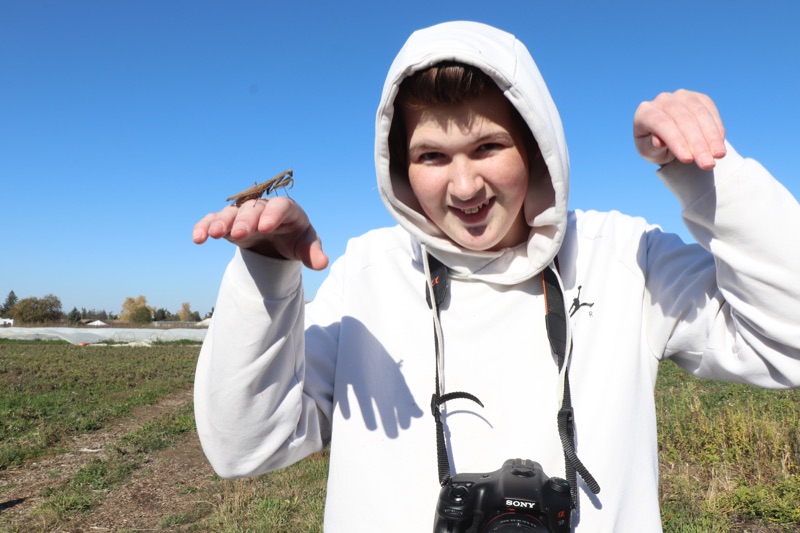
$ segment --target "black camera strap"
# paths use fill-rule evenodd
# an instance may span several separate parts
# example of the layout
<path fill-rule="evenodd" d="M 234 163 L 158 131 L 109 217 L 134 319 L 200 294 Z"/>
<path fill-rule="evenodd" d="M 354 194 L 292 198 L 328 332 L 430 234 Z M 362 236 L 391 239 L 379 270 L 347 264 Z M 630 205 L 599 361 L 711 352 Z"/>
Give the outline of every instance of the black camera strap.
<path fill-rule="evenodd" d="M 570 485 L 573 508 L 577 507 L 577 479 L 576 472 L 580 474 L 589 489 L 595 494 L 599 493 L 601 487 L 578 458 L 575 448 L 574 413 L 571 403 L 571 398 L 568 374 L 569 367 L 567 354 L 572 352 L 572 345 L 570 337 L 568 349 L 568 319 L 565 309 L 563 294 L 558 277 L 554 269 L 547 267 L 541 272 L 546 316 L 546 326 L 551 349 L 556 356 L 559 371 L 563 376 L 563 393 L 561 406 L 558 412 L 557 419 L 559 433 L 565 458 L 566 478 Z"/>
<path fill-rule="evenodd" d="M 482 402 L 472 394 L 464 392 L 453 392 L 445 394 L 441 394 L 442 389 L 440 371 L 442 361 L 443 341 L 439 319 L 439 309 L 446 296 L 449 284 L 446 267 L 437 259 L 428 254 L 426 266 L 426 277 L 428 281 L 426 285 L 426 298 L 428 305 L 434 312 L 434 329 L 436 362 L 435 379 L 435 392 L 432 397 L 431 404 L 431 409 L 436 424 L 437 460 L 440 484 L 443 486 L 450 482 L 451 472 L 446 446 L 440 407 L 447 401 L 458 398 L 471 400 L 483 407 Z"/>
<path fill-rule="evenodd" d="M 563 292 L 557 274 L 553 268 L 547 266 L 541 274 L 545 305 L 545 316 L 547 332 L 552 351 L 556 355 L 559 372 L 563 379 L 563 398 L 557 417 L 558 428 L 565 459 L 566 477 L 570 485 L 573 509 L 577 507 L 577 473 L 579 473 L 589 489 L 596 494 L 600 491 L 599 485 L 579 459 L 575 449 L 574 412 L 571 403 L 571 397 L 568 378 L 569 356 L 572 346 L 569 336 L 568 320 L 564 304 Z M 449 285 L 447 269 L 440 261 L 423 250 L 426 256 L 423 260 L 426 277 L 426 300 L 434 315 L 434 329 L 436 362 L 435 389 L 431 402 L 431 409 L 436 423 L 437 459 L 440 484 L 445 485 L 451 480 L 451 469 L 447 452 L 440 406 L 449 400 L 458 398 L 471 400 L 483 406 L 479 399 L 473 395 L 465 392 L 454 392 L 443 394 L 443 338 L 440 322 L 439 309 L 447 294 Z"/>

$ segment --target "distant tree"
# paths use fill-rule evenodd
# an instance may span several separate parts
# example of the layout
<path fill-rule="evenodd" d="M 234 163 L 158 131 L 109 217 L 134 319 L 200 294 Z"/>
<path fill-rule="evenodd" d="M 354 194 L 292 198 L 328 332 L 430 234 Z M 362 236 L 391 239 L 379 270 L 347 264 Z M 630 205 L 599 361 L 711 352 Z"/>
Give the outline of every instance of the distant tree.
<path fill-rule="evenodd" d="M 130 322 L 138 324 L 143 324 L 152 322 L 152 313 L 149 307 L 144 306 L 142 307 L 138 307 L 134 309 L 130 316 Z"/>
<path fill-rule="evenodd" d="M 198 311 L 192 311 L 189 317 L 190 321 L 198 322 L 201 321 L 201 317 Z"/>
<path fill-rule="evenodd" d="M 50 294 L 40 298 L 31 297 L 23 299 L 16 302 L 11 311 L 11 317 L 20 323 L 33 324 L 39 324 L 59 321 L 63 317 L 62 306 L 60 299 L 54 295 Z"/>
<path fill-rule="evenodd" d="M 12 308 L 14 307 L 18 300 L 16 295 L 12 289 L 9 293 L 5 301 L 1 307 L 0 305 L 0 316 L 5 316 L 9 315 L 10 316 Z"/>
<path fill-rule="evenodd" d="M 104 310 L 100 310 L 92 309 L 87 311 L 84 307 L 81 312 L 81 319 L 102 320 L 108 320 L 108 313 Z"/>
<path fill-rule="evenodd" d="M 203 317 L 206 319 L 213 317 L 214 307 L 212 307 L 210 312 L 206 313 L 207 314 Z"/>
<path fill-rule="evenodd" d="M 181 308 L 177 314 L 180 321 L 187 322 L 192 320 L 192 311 L 190 307 L 190 303 L 184 302 Z"/>
<path fill-rule="evenodd" d="M 149 318 L 146 322 L 150 322 L 152 320 L 153 310 L 147 306 L 147 301 L 145 296 L 141 295 L 136 298 L 131 297 L 127 297 L 123 303 L 120 315 L 120 320 L 128 322 L 136 322 L 134 319 L 134 314 L 138 313 L 140 320 L 144 317 L 144 312 L 139 310 L 143 308 L 145 309 Z"/>
<path fill-rule="evenodd" d="M 76 324 L 80 322 L 82 318 L 82 313 L 75 307 L 74 306 L 67 316 L 69 324 Z"/>

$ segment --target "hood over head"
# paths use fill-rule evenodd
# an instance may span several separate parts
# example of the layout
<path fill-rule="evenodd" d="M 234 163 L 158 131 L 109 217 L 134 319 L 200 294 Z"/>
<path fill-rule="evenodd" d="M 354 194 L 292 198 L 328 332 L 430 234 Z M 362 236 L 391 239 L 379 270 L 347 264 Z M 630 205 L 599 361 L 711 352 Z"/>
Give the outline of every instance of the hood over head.
<path fill-rule="evenodd" d="M 518 283 L 534 276 L 553 261 L 562 243 L 567 225 L 568 208 L 569 160 L 563 129 L 558 112 L 541 75 L 526 47 L 511 34 L 481 23 L 457 21 L 439 24 L 413 33 L 395 58 L 386 78 L 376 120 L 375 158 L 379 192 L 389 212 L 426 249 L 450 268 L 453 275 L 507 285 Z M 389 135 L 394 114 L 394 101 L 401 83 L 409 75 L 440 63 L 453 61 L 474 66 L 489 75 L 524 120 L 538 144 L 542 157 L 531 162 L 528 190 L 523 206 L 525 218 L 531 229 L 527 241 L 517 247 L 496 251 L 474 251 L 465 249 L 454 243 L 427 218 L 415 200 L 406 171 L 390 166 Z"/>

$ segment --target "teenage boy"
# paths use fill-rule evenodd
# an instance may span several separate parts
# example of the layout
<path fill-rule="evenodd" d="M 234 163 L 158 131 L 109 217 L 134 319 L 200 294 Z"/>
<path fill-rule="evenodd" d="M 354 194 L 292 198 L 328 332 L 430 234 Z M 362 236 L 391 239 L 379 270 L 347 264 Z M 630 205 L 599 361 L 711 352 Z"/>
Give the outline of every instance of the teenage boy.
<path fill-rule="evenodd" d="M 195 390 L 198 431 L 210 463 L 224 477 L 254 476 L 293 463 L 331 444 L 325 527 L 330 532 L 418 532 L 431 530 L 442 483 L 455 474 L 493 472 L 511 457 L 537 461 L 547 475 L 571 479 L 575 503 L 571 526 L 578 531 L 659 531 L 657 443 L 653 389 L 659 362 L 668 356 L 695 375 L 776 388 L 800 386 L 800 237 L 800 208 L 794 198 L 756 161 L 742 158 L 726 140 L 721 118 L 709 97 L 686 90 L 663 94 L 636 109 L 633 138 L 642 157 L 660 166 L 657 174 L 682 203 L 684 220 L 699 244 L 689 245 L 641 219 L 619 213 L 568 211 L 569 161 L 558 112 L 529 53 L 513 36 L 482 24 L 453 21 L 413 33 L 388 72 L 377 116 L 375 156 L 380 196 L 398 224 L 353 238 L 310 304 L 304 305 L 300 264 L 320 270 L 329 264 L 318 236 L 301 206 L 286 198 L 252 201 L 205 216 L 194 228 L 194 242 L 224 237 L 238 246 L 223 279 L 214 316 L 198 361 Z M 567 318 L 560 342 L 544 322 L 548 310 Z M 545 292 L 549 278 L 563 294 L 563 309 Z"/>

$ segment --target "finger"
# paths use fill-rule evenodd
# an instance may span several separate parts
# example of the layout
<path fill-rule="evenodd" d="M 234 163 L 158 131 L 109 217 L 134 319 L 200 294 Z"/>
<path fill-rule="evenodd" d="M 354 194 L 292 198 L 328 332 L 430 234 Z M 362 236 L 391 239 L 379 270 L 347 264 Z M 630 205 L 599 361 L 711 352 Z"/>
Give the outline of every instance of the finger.
<path fill-rule="evenodd" d="M 258 221 L 267 204 L 266 200 L 252 200 L 244 203 L 239 207 L 231 224 L 229 233 L 231 241 L 241 241 L 258 231 Z"/>
<path fill-rule="evenodd" d="M 661 164 L 669 162 L 673 157 L 684 163 L 696 162 L 701 168 L 712 168 L 714 164 L 714 150 L 718 148 L 718 144 L 712 149 L 711 142 L 721 143 L 721 138 L 715 117 L 716 109 L 711 100 L 689 91 L 681 90 L 674 93 L 662 93 L 651 102 L 643 103 L 634 118 L 634 128 L 638 147 L 645 158 Z M 711 103 L 711 111 L 707 105 Z"/>
<path fill-rule="evenodd" d="M 260 215 L 257 226 L 258 231 L 267 233 L 272 232 L 291 231 L 304 224 L 308 223 L 307 218 L 304 213 L 295 202 L 287 198 L 277 197 L 269 200 L 264 209 Z"/>
<path fill-rule="evenodd" d="M 675 145 L 675 139 L 670 139 L 667 135 L 674 125 L 671 119 L 654 101 L 641 103 L 634 114 L 633 127 L 634 138 L 637 149 L 643 158 L 653 163 L 662 165 L 670 162 L 674 157 L 668 146 L 671 141 Z"/>
<path fill-rule="evenodd" d="M 213 217 L 213 214 L 209 214 L 194 225 L 192 232 L 192 240 L 197 244 L 203 244 L 209 238 L 208 229 L 211 223 L 211 217 Z"/>
<path fill-rule="evenodd" d="M 656 125 L 654 131 L 666 144 L 669 150 L 681 161 L 685 163 L 695 162 L 702 169 L 712 169 L 715 165 L 715 158 L 725 156 L 724 131 L 721 118 L 715 104 L 707 95 L 685 90 L 679 90 L 674 93 L 665 93 L 657 97 L 653 103 L 665 116 L 661 122 Z"/>
<path fill-rule="evenodd" d="M 195 224 L 192 235 L 193 241 L 198 244 L 204 243 L 209 237 L 216 238 L 224 237 L 228 233 L 228 229 L 236 215 L 237 209 L 235 206 L 227 206 L 219 212 L 208 214 Z"/>
<path fill-rule="evenodd" d="M 664 109 L 671 116 L 685 143 L 685 149 L 689 152 L 675 155 L 685 163 L 694 162 L 702 169 L 711 169 L 716 165 L 715 157 L 724 155 L 724 133 L 718 111 L 710 98 L 702 94 L 684 90 L 678 90 L 666 103 Z"/>
<path fill-rule="evenodd" d="M 296 257 L 307 267 L 314 270 L 322 270 L 328 266 L 329 260 L 322 248 L 321 240 L 312 226 L 308 226 L 308 230 L 302 238 L 298 240 L 295 250 Z"/>
<path fill-rule="evenodd" d="M 720 114 L 716 105 L 711 98 L 704 94 L 694 92 L 694 96 L 697 100 L 696 116 L 706 143 L 711 153 L 714 158 L 721 158 L 726 154 L 725 139 L 725 129 Z"/>
<path fill-rule="evenodd" d="M 328 267 L 329 261 L 329 257 L 323 252 L 320 242 L 320 246 L 315 246 L 311 248 L 308 262 L 303 262 L 307 267 L 313 270 L 317 270 L 318 271 L 323 270 Z"/>

